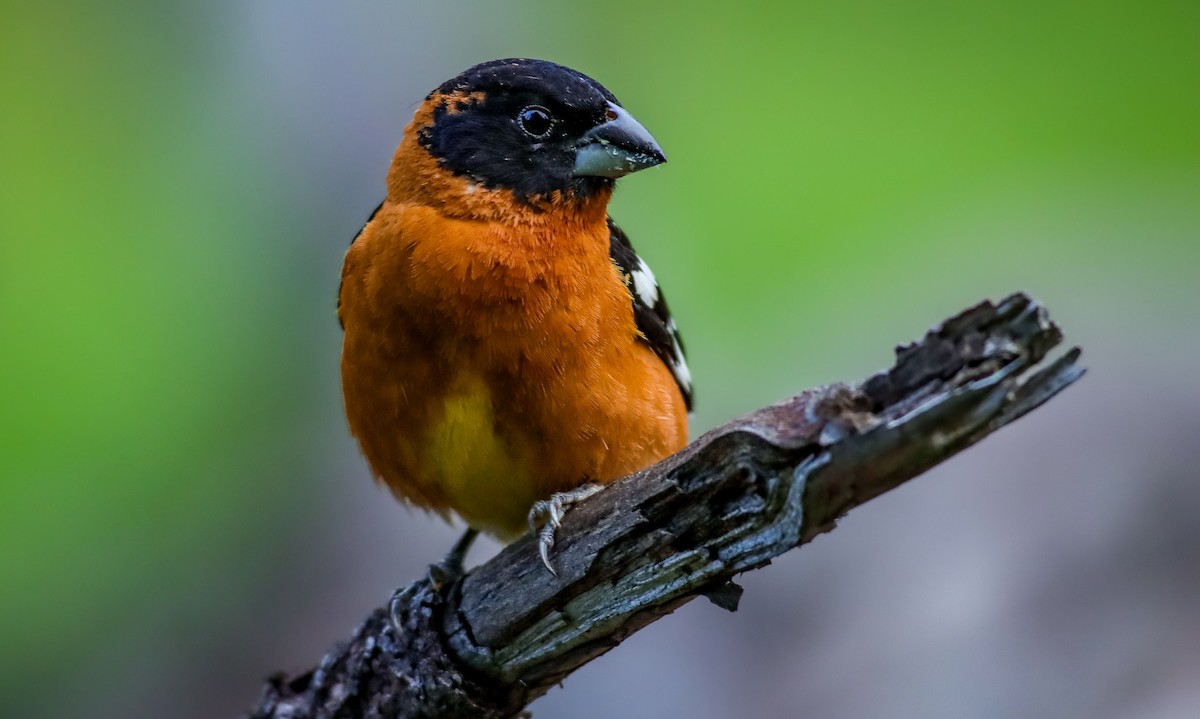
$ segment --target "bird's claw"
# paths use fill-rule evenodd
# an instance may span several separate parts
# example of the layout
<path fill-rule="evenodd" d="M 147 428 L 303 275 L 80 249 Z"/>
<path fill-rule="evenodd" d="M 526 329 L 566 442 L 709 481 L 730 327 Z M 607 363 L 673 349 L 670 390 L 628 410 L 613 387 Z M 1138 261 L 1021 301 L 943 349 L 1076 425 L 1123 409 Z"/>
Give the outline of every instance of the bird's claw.
<path fill-rule="evenodd" d="M 557 577 L 557 572 L 552 565 L 549 558 L 549 551 L 554 546 L 556 530 L 560 527 L 563 516 L 569 507 L 586 499 L 602 489 L 602 484 L 585 484 L 572 490 L 553 494 L 548 500 L 539 500 L 532 505 L 528 517 L 530 532 L 536 532 L 538 539 L 539 555 L 547 569 Z"/>
<path fill-rule="evenodd" d="M 405 621 L 404 614 L 417 590 L 417 584 L 410 585 L 396 589 L 389 601 L 388 614 L 391 624 L 398 636 L 403 635 Z"/>
<path fill-rule="evenodd" d="M 555 542 L 555 534 L 556 524 L 548 521 L 539 531 L 538 535 L 539 539 L 539 554 L 545 566 L 553 575 L 557 576 L 557 572 L 551 564 L 549 558 L 549 551 L 553 546 Z"/>

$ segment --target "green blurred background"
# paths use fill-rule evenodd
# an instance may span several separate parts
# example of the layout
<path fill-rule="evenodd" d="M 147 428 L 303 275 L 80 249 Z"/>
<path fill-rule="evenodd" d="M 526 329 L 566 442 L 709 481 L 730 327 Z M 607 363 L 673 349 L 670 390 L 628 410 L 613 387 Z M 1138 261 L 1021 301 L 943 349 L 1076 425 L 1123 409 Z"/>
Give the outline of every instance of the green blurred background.
<path fill-rule="evenodd" d="M 23 5 L 5 12 L 0 51 L 0 702 L 12 716 L 233 716 L 251 704 L 268 672 L 301 668 L 449 545 L 456 530 L 395 505 L 373 485 L 341 418 L 334 297 L 344 248 L 383 193 L 383 176 L 402 129 L 426 91 L 476 61 L 514 55 L 550 58 L 599 78 L 659 138 L 671 163 L 623 181 L 612 211 L 663 283 L 685 335 L 699 394 L 694 433 L 811 385 L 857 378 L 890 362 L 890 348 L 965 305 L 1025 288 L 1047 303 L 1093 369 L 1087 380 L 1016 427 L 847 519 L 840 531 L 748 578 L 745 611 L 733 617 L 693 604 L 579 673 L 533 708 L 542 716 L 921 716 L 1193 717 L 1200 707 L 1200 491 L 1194 486 L 1200 457 L 1200 305 L 1200 4 L 1193 2 L 1014 2 L 581 3 L 240 2 Z"/>

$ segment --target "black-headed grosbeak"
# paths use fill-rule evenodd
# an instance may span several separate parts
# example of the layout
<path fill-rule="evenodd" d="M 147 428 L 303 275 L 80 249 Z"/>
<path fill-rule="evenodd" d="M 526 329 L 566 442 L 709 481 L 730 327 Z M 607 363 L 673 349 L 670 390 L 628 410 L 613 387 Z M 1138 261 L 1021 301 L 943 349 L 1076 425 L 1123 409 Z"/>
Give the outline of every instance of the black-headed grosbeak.
<path fill-rule="evenodd" d="M 400 500 L 443 514 L 456 511 L 471 528 L 445 565 L 455 573 L 476 530 L 509 542 L 524 533 L 532 515 L 547 516 L 541 548 L 544 561 L 565 504 L 675 452 L 686 444 L 691 382 L 678 332 L 652 272 L 606 213 L 616 178 L 666 161 L 662 150 L 643 126 L 599 82 L 569 68 L 540 60 L 506 59 L 476 65 L 429 93 L 405 131 L 387 176 L 387 196 L 355 238 L 345 258 L 337 311 L 344 331 L 342 378 L 348 422 L 375 474 Z"/>

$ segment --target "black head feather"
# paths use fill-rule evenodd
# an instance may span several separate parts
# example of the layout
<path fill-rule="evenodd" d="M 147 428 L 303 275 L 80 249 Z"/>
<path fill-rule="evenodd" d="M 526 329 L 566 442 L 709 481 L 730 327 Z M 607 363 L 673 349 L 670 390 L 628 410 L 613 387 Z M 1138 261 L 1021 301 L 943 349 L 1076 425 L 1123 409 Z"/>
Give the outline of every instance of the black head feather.
<path fill-rule="evenodd" d="M 502 59 L 479 64 L 442 84 L 428 98 L 445 101 L 435 106 L 432 125 L 425 128 L 418 139 L 450 171 L 491 188 L 511 189 L 519 199 L 525 200 L 558 191 L 566 195 L 585 198 L 613 184 L 608 177 L 574 177 L 573 172 L 577 142 L 589 130 L 610 119 L 608 103 L 619 104 L 613 94 L 590 77 L 569 68 L 547 61 L 527 59 Z M 546 109 L 551 119 L 549 130 L 543 136 L 533 136 L 523 126 L 519 118 L 526 108 Z"/>

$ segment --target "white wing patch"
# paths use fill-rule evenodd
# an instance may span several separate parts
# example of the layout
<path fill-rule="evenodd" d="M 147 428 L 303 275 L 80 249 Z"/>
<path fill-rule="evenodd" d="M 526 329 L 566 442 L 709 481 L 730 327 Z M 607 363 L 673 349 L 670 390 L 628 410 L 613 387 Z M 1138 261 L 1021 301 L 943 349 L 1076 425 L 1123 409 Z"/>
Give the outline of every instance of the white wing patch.
<path fill-rule="evenodd" d="M 648 308 L 655 308 L 660 298 L 660 292 L 656 278 L 647 263 L 639 257 L 637 267 L 629 274 L 639 301 Z M 671 341 L 671 356 L 666 358 L 668 366 L 676 380 L 687 393 L 691 392 L 691 376 L 678 337 L 675 319 L 670 317 L 666 325 Z"/>
<path fill-rule="evenodd" d="M 631 300 L 634 320 L 640 336 L 671 373 L 682 393 L 688 409 L 692 409 L 692 378 L 684 357 L 683 345 L 674 319 L 670 314 L 665 298 L 651 269 L 636 253 L 624 232 L 609 217 L 608 222 L 610 233 L 610 258 L 626 285 Z"/>
<path fill-rule="evenodd" d="M 676 341 L 673 345 L 674 355 L 669 364 L 670 370 L 677 381 L 685 388 L 689 394 L 692 390 L 692 382 L 690 372 L 682 353 L 678 343 Z"/>
<path fill-rule="evenodd" d="M 672 356 L 668 362 L 669 367 L 676 380 L 689 394 L 692 390 L 692 379 L 678 337 L 677 325 L 673 316 L 667 322 L 666 328 L 671 337 L 672 347 Z"/>
<path fill-rule="evenodd" d="M 630 273 L 635 290 L 643 304 L 649 308 L 653 308 L 658 300 L 659 294 L 658 284 L 653 273 L 647 264 L 639 258 L 638 267 Z"/>

